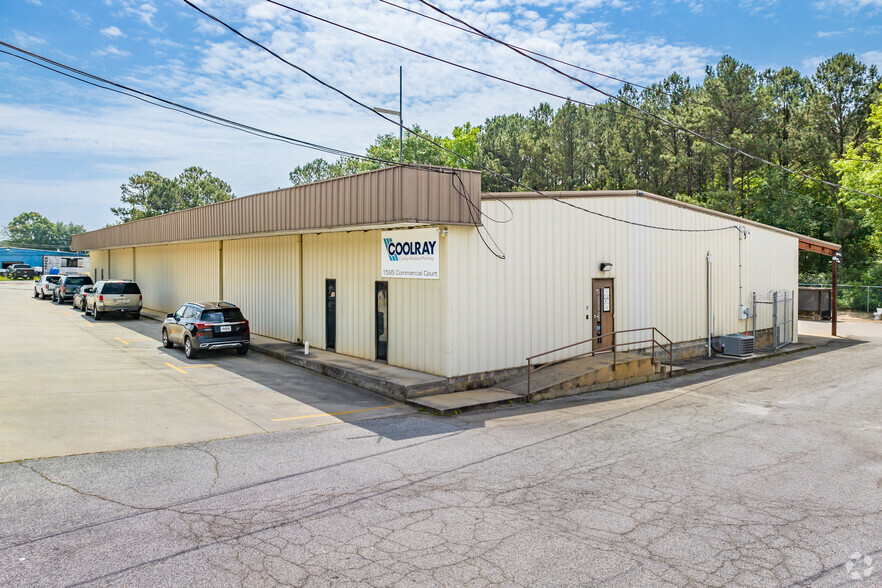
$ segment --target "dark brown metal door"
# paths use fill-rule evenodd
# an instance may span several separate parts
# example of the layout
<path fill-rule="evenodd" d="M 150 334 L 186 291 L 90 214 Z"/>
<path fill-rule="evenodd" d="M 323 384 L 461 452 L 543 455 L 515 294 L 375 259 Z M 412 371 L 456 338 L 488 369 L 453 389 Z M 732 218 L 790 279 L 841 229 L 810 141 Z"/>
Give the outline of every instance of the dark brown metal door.
<path fill-rule="evenodd" d="M 594 327 L 594 336 L 602 337 L 595 343 L 594 350 L 610 349 L 614 343 L 614 312 L 613 279 L 593 279 L 593 310 L 592 319 Z"/>
<path fill-rule="evenodd" d="M 377 281 L 375 287 L 376 295 L 375 300 L 376 304 L 375 308 L 376 324 L 376 356 L 378 361 L 388 361 L 388 313 L 389 309 L 388 300 L 388 282 L 384 281 Z"/>

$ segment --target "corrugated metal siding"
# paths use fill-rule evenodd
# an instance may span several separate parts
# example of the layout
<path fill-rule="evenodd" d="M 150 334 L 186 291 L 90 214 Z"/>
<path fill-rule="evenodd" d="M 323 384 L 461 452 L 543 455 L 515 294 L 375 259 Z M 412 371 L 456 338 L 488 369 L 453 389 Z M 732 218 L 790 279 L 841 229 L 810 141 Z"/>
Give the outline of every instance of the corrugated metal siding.
<path fill-rule="evenodd" d="M 110 258 L 110 273 L 109 277 L 113 279 L 126 279 L 135 280 L 134 252 L 134 248 L 124 248 L 109 250 L 108 254 Z"/>
<path fill-rule="evenodd" d="M 304 325 L 304 339 L 319 348 L 325 348 L 325 279 L 336 279 L 336 352 L 372 360 L 376 358 L 375 327 L 375 284 L 381 277 L 381 231 L 303 235 Z M 444 375 L 443 317 L 444 313 L 443 296 L 446 278 L 439 280 L 389 279 L 389 335 L 388 364 L 440 375 Z M 445 240 L 441 239 L 441 261 L 446 255 Z"/>
<path fill-rule="evenodd" d="M 136 254 L 136 280 L 142 290 L 144 308 L 163 312 L 172 312 L 185 302 L 217 301 L 219 297 L 219 261 L 218 242 L 203 242 L 190 244 L 170 245 L 137 248 Z"/>
<path fill-rule="evenodd" d="M 90 251 L 90 270 L 94 281 L 102 280 L 102 276 L 106 279 L 109 275 L 108 252 L 107 250 Z"/>
<path fill-rule="evenodd" d="M 615 329 L 619 330 L 655 326 L 676 342 L 701 339 L 707 335 L 707 251 L 713 255 L 713 310 L 716 316 L 717 334 L 744 331 L 750 322 L 738 320 L 738 232 L 734 229 L 709 233 L 669 232 L 628 225 L 581 212 L 552 201 L 533 199 L 508 200 L 515 218 L 507 224 L 485 223 L 506 256 L 505 261 L 496 259 L 484 247 L 474 230 L 464 227 L 451 228 L 448 239 L 447 290 L 449 313 L 447 320 L 446 375 L 453 376 L 523 365 L 525 357 L 592 337 L 592 289 L 592 278 L 614 278 Z M 774 289 L 797 289 L 797 238 L 752 226 L 750 235 L 744 242 L 744 303 L 749 305 L 750 292 Z M 611 216 L 661 226 L 699 229 L 733 226 L 732 220 L 636 196 L 572 199 L 573 204 Z M 507 218 L 508 212 L 500 202 L 488 200 L 482 206 L 490 218 Z M 601 261 L 614 264 L 611 272 L 599 272 Z M 636 341 L 643 336 L 636 335 L 618 341 Z"/>
<path fill-rule="evenodd" d="M 476 206 L 480 205 L 480 171 L 456 170 L 466 188 L 466 195 L 459 194 L 457 188 L 461 189 L 451 170 L 434 171 L 404 167 L 391 167 L 327 181 L 248 196 L 224 202 L 139 220 L 72 236 L 73 249 L 85 250 L 242 236 L 264 233 L 311 230 L 378 224 L 388 224 L 407 221 L 434 223 L 470 223 L 470 217 L 466 197 Z"/>
<path fill-rule="evenodd" d="M 298 311 L 300 287 L 300 235 L 223 241 L 223 299 L 237 304 L 250 322 L 251 332 L 288 341 L 300 340 Z"/>

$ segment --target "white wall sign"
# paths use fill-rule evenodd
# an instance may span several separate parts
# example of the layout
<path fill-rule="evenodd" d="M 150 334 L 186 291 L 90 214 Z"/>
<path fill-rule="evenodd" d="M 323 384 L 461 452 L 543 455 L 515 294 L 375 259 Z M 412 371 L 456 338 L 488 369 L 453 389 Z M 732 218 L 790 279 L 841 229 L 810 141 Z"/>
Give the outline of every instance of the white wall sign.
<path fill-rule="evenodd" d="M 382 265 L 382 277 L 387 278 L 424 279 L 439 279 L 440 275 L 439 266 L 440 253 L 439 232 L 435 227 L 426 229 L 414 229 L 382 232 L 381 253 Z"/>

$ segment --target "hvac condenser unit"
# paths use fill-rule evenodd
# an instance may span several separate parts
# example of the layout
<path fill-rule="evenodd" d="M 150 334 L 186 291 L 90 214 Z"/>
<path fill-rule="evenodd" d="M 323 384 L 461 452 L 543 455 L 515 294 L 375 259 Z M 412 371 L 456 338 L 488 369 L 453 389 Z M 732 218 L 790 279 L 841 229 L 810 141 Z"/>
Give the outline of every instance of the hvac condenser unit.
<path fill-rule="evenodd" d="M 723 355 L 738 356 L 748 356 L 754 353 L 754 337 L 740 334 L 725 335 L 720 337 L 720 343 Z"/>

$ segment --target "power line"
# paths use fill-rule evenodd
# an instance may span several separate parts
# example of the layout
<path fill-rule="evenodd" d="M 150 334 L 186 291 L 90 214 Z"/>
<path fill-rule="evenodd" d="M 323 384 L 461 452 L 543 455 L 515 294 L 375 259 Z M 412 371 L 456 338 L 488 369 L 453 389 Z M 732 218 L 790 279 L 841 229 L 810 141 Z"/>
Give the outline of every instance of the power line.
<path fill-rule="evenodd" d="M 665 91 L 657 87 L 651 87 L 643 85 L 581 66 L 531 50 L 515 45 L 511 45 L 525 52 L 547 60 L 551 61 L 608 79 L 649 91 L 657 91 L 672 98 L 679 98 L 675 95 Z M 461 31 L 477 36 L 484 36 L 470 29 L 445 21 L 392 2 L 388 0 L 378 0 L 382 3 L 398 9 Z M 684 99 L 692 103 L 701 105 L 702 103 L 694 100 Z"/>
<path fill-rule="evenodd" d="M 432 60 L 505 83 L 545 95 L 605 111 L 624 116 L 637 120 L 650 122 L 646 118 L 633 115 L 596 104 L 586 102 L 495 75 L 442 58 L 375 36 L 287 5 L 275 0 L 264 0 L 267 2 L 301 15 L 361 36 L 411 53 Z"/>
<path fill-rule="evenodd" d="M 302 73 L 318 83 L 394 125 L 400 128 L 475 167 L 486 171 L 513 185 L 532 192 L 570 207 L 594 215 L 634 226 L 667 231 L 696 233 L 713 232 L 737 228 L 737 225 L 711 229 L 687 229 L 657 226 L 623 219 L 590 210 L 567 201 L 544 193 L 487 167 L 440 144 L 431 138 L 421 134 L 397 121 L 386 116 L 337 87 L 322 80 L 302 67 L 291 62 L 257 41 L 249 37 L 221 19 L 196 6 L 191 0 L 181 0 L 186 4 L 249 43 L 265 51 L 280 61 Z"/>
<path fill-rule="evenodd" d="M 399 165 L 396 162 L 366 155 L 362 155 L 339 149 L 305 141 L 231 120 L 138 90 L 44 57 L 0 40 L 0 45 L 20 52 L 34 59 L 0 49 L 0 52 L 88 85 L 127 96 L 154 106 L 177 112 L 208 122 L 264 138 L 279 141 L 341 157 L 360 159 L 388 165 Z M 436 167 L 418 164 L 403 164 L 408 167 L 441 171 Z M 84 79 L 76 76 L 83 76 L 90 79 Z M 45 62 L 40 64 L 37 60 Z"/>
<path fill-rule="evenodd" d="M 522 56 L 543 66 L 565 77 L 626 106 L 653 118 L 666 125 L 691 135 L 711 144 L 798 176 L 808 180 L 824 184 L 830 187 L 876 198 L 882 200 L 882 196 L 843 186 L 839 184 L 815 177 L 773 162 L 724 143 L 678 124 L 627 101 L 563 71 L 541 60 L 506 42 L 496 38 L 466 22 L 448 13 L 425 0 L 419 0 L 422 4 L 471 29 L 485 38 L 508 48 Z"/>
<path fill-rule="evenodd" d="M 494 222 L 509 222 L 495 220 L 485 214 L 469 199 L 468 195 L 456 187 L 456 179 L 466 189 L 457 171 L 419 164 L 398 163 L 380 158 L 357 154 L 289 137 L 240 123 L 180 104 L 109 80 L 52 60 L 2 41 L 0 45 L 22 52 L 33 59 L 0 49 L 1 53 L 17 58 L 42 68 L 94 87 L 102 89 L 133 98 L 145 103 L 190 116 L 208 122 L 263 138 L 274 140 L 312 149 L 339 156 L 366 160 L 390 166 L 400 166 L 451 175 L 454 189 L 460 197 L 464 198 L 471 220 L 480 234 L 479 227 L 472 210 Z M 482 236 L 485 245 L 493 255 L 500 256 L 493 250 Z M 88 77 L 101 83 L 97 83 L 76 76 Z M 511 209 L 507 204 L 503 203 L 511 214 Z M 65 73 L 62 69 L 74 73 Z"/>

